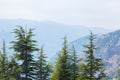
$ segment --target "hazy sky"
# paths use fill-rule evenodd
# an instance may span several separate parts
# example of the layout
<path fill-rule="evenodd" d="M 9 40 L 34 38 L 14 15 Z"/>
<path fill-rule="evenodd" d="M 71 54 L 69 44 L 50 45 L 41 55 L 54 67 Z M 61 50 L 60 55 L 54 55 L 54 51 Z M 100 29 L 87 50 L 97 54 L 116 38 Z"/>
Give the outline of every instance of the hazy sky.
<path fill-rule="evenodd" d="M 0 19 L 5 19 L 3 18 L 10 19 L 18 19 L 18 18 L 31 20 L 42 21 L 53 21 L 66 24 L 90 26 L 97 27 L 102 27 L 112 29 L 116 29 L 120 28 L 120 0 L 0 0 Z"/>

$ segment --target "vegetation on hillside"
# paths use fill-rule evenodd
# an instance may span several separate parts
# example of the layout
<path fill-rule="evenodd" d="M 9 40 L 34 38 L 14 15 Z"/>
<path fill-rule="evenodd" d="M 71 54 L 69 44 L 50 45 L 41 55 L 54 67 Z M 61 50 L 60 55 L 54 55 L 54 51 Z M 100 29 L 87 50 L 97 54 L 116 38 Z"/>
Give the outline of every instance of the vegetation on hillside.
<path fill-rule="evenodd" d="M 9 58 L 8 59 L 7 54 L 9 54 L 6 50 L 5 41 L 3 41 L 3 47 L 1 52 L 0 53 L 0 80 L 110 80 L 105 73 L 104 74 L 105 68 L 104 63 L 101 58 L 97 58 L 94 56 L 94 52 L 96 49 L 95 45 L 94 44 L 94 36 L 91 31 L 90 33 L 89 40 L 89 43 L 84 45 L 85 49 L 84 52 L 86 56 L 86 57 L 81 59 L 77 54 L 74 45 L 73 45 L 71 49 L 69 47 L 68 49 L 67 37 L 64 37 L 63 46 L 57 54 L 57 57 L 54 63 L 51 64 L 47 59 L 47 56 L 45 55 L 43 45 L 40 49 L 36 46 L 37 42 L 37 41 L 33 39 L 33 36 L 35 36 L 33 33 L 33 29 L 29 29 L 27 30 L 20 26 L 13 30 L 13 32 L 15 35 L 15 40 L 11 42 L 12 46 L 11 47 L 14 51 L 13 55 Z M 38 55 L 37 57 L 34 55 Z"/>

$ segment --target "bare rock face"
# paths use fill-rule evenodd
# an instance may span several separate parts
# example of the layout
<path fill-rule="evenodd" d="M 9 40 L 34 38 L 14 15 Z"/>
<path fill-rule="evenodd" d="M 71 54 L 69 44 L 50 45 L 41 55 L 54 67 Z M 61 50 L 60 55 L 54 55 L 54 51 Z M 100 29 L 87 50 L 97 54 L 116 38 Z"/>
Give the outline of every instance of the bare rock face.
<path fill-rule="evenodd" d="M 117 78 L 113 77 L 113 80 L 117 80 Z"/>
<path fill-rule="evenodd" d="M 113 78 L 113 80 L 117 80 L 118 78 L 118 74 L 115 74 Z"/>
<path fill-rule="evenodd" d="M 113 80 L 120 80 L 120 67 L 116 72 L 114 76 L 113 75 Z"/>

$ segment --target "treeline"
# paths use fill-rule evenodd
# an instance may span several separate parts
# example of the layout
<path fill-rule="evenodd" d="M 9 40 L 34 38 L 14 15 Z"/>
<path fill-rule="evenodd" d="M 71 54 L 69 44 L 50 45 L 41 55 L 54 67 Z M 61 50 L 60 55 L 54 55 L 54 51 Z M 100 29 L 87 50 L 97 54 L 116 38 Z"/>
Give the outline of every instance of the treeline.
<path fill-rule="evenodd" d="M 68 38 L 64 37 L 62 49 L 57 53 L 57 57 L 54 63 L 50 64 L 51 63 L 47 61 L 47 57 L 44 52 L 44 46 L 43 46 L 40 48 L 36 47 L 37 43 L 37 41 L 33 39 L 33 36 L 35 36 L 33 33 L 33 29 L 29 28 L 31 29 L 26 30 L 22 27 L 20 26 L 13 30 L 13 34 L 15 34 L 15 40 L 11 42 L 12 46 L 9 48 L 14 50 L 12 57 L 8 58 L 7 55 L 8 54 L 6 50 L 5 41 L 3 41 L 3 47 L 1 52 L 0 53 L 0 80 L 108 80 L 106 74 L 104 73 L 105 69 L 104 63 L 101 58 L 97 58 L 94 56 L 94 52 L 96 49 L 95 45 L 94 44 L 94 37 L 92 33 L 92 31 L 90 34 L 88 40 L 89 38 L 89 44 L 86 44 L 84 45 L 85 49 L 83 52 L 86 54 L 85 58 L 79 58 L 79 57 L 76 52 L 74 45 L 70 49 L 68 48 L 67 39 Z M 36 53 L 38 53 L 36 58 Z"/>

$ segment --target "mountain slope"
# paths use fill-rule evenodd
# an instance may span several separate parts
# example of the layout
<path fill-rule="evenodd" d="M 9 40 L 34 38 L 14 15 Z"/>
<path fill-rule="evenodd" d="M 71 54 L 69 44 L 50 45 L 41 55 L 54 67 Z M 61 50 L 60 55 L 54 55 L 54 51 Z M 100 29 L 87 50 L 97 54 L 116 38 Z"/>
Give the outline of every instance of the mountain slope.
<path fill-rule="evenodd" d="M 106 68 L 107 66 L 106 70 L 107 68 L 106 73 L 107 71 L 108 75 L 113 76 L 116 71 L 117 71 L 118 67 L 120 67 L 120 30 L 116 30 L 118 31 L 111 32 L 107 34 L 95 35 L 95 44 L 97 49 L 95 53 L 96 58 L 97 57 L 101 57 L 105 62 Z M 78 39 L 70 43 L 73 44 L 74 44 L 77 51 L 80 55 L 80 56 L 84 56 L 84 53 L 80 51 L 84 50 L 83 46 L 81 45 L 85 44 L 84 45 L 88 43 L 88 41 L 87 37 L 83 37 L 83 38 Z"/>

